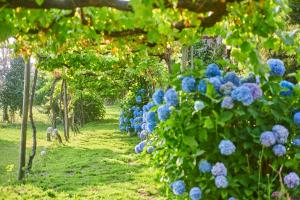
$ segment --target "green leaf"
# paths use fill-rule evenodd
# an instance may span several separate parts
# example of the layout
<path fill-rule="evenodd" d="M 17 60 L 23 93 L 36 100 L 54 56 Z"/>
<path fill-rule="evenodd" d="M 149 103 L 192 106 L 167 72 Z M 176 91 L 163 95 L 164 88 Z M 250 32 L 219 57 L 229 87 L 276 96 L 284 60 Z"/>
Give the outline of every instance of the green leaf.
<path fill-rule="evenodd" d="M 220 119 L 221 117 L 221 121 L 225 123 L 226 122 L 230 120 L 233 116 L 233 113 L 228 111 L 227 111 L 223 113 L 222 112 Z"/>
<path fill-rule="evenodd" d="M 214 124 L 212 120 L 210 118 L 206 118 L 204 124 L 204 128 L 210 129 L 214 128 Z"/>
<path fill-rule="evenodd" d="M 198 147 L 198 143 L 197 142 L 193 136 L 184 136 L 183 139 L 183 143 L 193 148 L 194 148 Z"/>
<path fill-rule="evenodd" d="M 206 129 L 200 129 L 199 134 L 199 138 L 200 142 L 206 142 L 207 141 L 207 137 L 208 137 Z"/>
<path fill-rule="evenodd" d="M 38 5 L 41 6 L 44 2 L 44 0 L 35 0 Z"/>
<path fill-rule="evenodd" d="M 295 158 L 300 159 L 300 152 L 299 152 L 295 154 Z"/>

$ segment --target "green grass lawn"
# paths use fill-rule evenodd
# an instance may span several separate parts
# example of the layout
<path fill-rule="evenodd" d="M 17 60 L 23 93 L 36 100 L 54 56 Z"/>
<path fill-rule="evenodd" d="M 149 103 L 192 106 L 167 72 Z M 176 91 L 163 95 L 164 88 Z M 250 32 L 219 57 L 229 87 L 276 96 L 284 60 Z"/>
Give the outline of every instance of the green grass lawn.
<path fill-rule="evenodd" d="M 20 125 L 9 126 L 0 129 L 0 199 L 131 199 L 163 199 L 154 180 L 155 176 L 154 171 L 147 167 L 146 162 L 141 160 L 134 152 L 134 146 L 138 141 L 138 137 L 130 137 L 126 135 L 121 135 L 118 131 L 118 107 L 112 106 L 107 108 L 107 114 L 104 120 L 100 122 L 90 123 L 81 129 L 81 133 L 75 136 L 72 135 L 70 142 L 64 145 L 59 145 L 54 142 L 46 142 L 46 129 L 49 125 L 47 122 L 47 116 L 40 114 L 36 114 L 38 133 L 38 146 L 37 155 L 34 160 L 32 173 L 27 175 L 24 185 L 16 181 L 18 161 Z M 27 140 L 28 140 L 27 156 L 30 152 L 31 140 L 31 130 L 29 127 Z M 44 148 L 46 151 L 46 155 L 41 157 L 40 153 Z M 60 133 L 63 134 L 61 126 Z"/>

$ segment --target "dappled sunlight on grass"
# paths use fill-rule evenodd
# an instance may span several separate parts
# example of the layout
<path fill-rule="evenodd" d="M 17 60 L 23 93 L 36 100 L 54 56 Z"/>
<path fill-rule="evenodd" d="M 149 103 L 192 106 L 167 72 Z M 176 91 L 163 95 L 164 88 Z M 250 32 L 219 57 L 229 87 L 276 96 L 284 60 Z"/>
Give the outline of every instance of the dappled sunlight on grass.
<path fill-rule="evenodd" d="M 71 141 L 62 145 L 54 144 L 45 140 L 45 130 L 47 126 L 45 122 L 37 122 L 38 134 L 38 146 L 37 155 L 33 163 L 32 173 L 27 176 L 25 185 L 21 185 L 15 181 L 18 158 L 19 141 L 19 129 L 15 127 L 8 127 L 0 130 L 0 168 L 1 172 L 0 179 L 0 199 L 20 199 L 21 194 L 23 199 L 50 199 L 54 198 L 59 199 L 161 199 L 155 184 L 154 177 L 148 175 L 154 173 L 134 152 L 134 145 L 138 142 L 138 138 L 120 134 L 118 130 L 118 107 L 114 106 L 108 108 L 106 118 L 98 122 L 89 123 L 81 129 L 81 133 L 75 136 L 71 133 Z M 31 145 L 31 133 L 29 129 L 28 134 L 28 147 Z M 14 168 L 9 172 L 7 171 L 10 164 L 14 164 Z M 41 156 L 40 154 L 41 150 L 45 150 L 47 155 Z M 26 153 L 30 152 L 29 147 Z"/>

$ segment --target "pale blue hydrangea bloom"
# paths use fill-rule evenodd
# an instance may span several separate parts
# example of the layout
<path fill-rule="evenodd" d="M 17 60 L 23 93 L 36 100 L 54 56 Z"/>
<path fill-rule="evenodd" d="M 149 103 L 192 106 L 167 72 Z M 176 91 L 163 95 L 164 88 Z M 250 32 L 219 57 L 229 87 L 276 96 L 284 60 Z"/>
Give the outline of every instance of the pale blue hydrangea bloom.
<path fill-rule="evenodd" d="M 234 153 L 236 149 L 235 145 L 229 140 L 222 140 L 219 145 L 220 153 L 223 155 L 230 155 Z"/>
<path fill-rule="evenodd" d="M 198 168 L 200 172 L 205 173 L 211 172 L 212 166 L 207 160 L 201 160 L 198 165 Z"/>
<path fill-rule="evenodd" d="M 277 143 L 282 144 L 286 143 L 289 135 L 289 132 L 284 126 L 280 125 L 276 125 L 274 126 L 273 126 L 272 130 L 276 138 Z"/>
<path fill-rule="evenodd" d="M 274 148 L 272 149 L 274 154 L 279 157 L 280 157 L 286 154 L 286 147 L 285 146 L 281 144 L 278 144 L 272 147 Z"/>
<path fill-rule="evenodd" d="M 226 177 L 224 176 L 218 176 L 216 177 L 215 178 L 215 184 L 217 188 L 227 188 L 228 186 L 228 182 Z"/>
<path fill-rule="evenodd" d="M 298 175 L 294 172 L 290 172 L 289 174 L 284 177 L 284 182 L 287 187 L 291 189 L 293 189 L 299 186 L 300 182 L 300 179 Z"/>
<path fill-rule="evenodd" d="M 220 162 L 218 162 L 212 167 L 211 171 L 212 175 L 217 176 L 227 176 L 227 170 L 224 164 Z"/>
<path fill-rule="evenodd" d="M 276 138 L 273 132 L 269 131 L 266 131 L 262 133 L 260 137 L 260 141 L 263 146 L 268 147 L 269 147 L 275 144 L 276 142 Z"/>
<path fill-rule="evenodd" d="M 171 184 L 171 186 L 172 192 L 176 195 L 182 195 L 185 191 L 185 184 L 182 180 L 178 180 L 174 182 Z"/>
<path fill-rule="evenodd" d="M 200 188 L 198 187 L 193 187 L 190 191 L 189 195 L 191 199 L 192 200 L 200 200 L 202 197 L 202 192 Z"/>
<path fill-rule="evenodd" d="M 199 111 L 203 109 L 205 106 L 203 101 L 195 101 L 194 104 L 194 109 L 195 111 Z"/>

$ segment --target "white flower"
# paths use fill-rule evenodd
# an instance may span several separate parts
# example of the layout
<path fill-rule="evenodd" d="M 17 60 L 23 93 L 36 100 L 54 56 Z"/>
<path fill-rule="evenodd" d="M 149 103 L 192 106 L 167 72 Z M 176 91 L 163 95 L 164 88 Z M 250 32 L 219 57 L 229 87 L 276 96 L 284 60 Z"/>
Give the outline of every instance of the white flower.
<path fill-rule="evenodd" d="M 195 101 L 194 106 L 195 111 L 199 111 L 202 110 L 205 106 L 203 101 Z"/>

